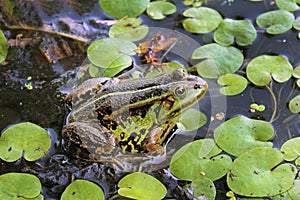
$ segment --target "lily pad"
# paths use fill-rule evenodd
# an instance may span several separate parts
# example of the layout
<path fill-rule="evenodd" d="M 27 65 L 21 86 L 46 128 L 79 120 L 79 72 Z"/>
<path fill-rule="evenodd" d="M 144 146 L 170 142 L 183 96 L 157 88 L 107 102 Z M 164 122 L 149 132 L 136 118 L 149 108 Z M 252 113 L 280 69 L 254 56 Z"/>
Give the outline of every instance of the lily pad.
<path fill-rule="evenodd" d="M 293 77 L 298 78 L 299 80 L 300 76 L 300 65 L 298 65 L 298 66 L 294 68 L 293 73 Z"/>
<path fill-rule="evenodd" d="M 281 9 L 289 11 L 297 11 L 299 8 L 300 7 L 296 4 L 300 4 L 300 1 L 298 0 L 274 0 L 276 1 L 276 5 Z"/>
<path fill-rule="evenodd" d="M 94 42 L 88 47 L 87 54 L 88 58 L 91 62 L 93 64 L 96 66 L 103 68 L 108 68 L 127 67 L 131 65 L 132 63 L 132 58 L 129 56 L 135 54 L 134 50 L 137 46 L 135 44 L 129 41 L 121 39 L 115 38 L 104 38 L 106 39 L 101 39 Z"/>
<path fill-rule="evenodd" d="M 216 44 L 208 44 L 196 49 L 193 53 L 192 58 L 195 59 L 199 59 L 203 60 L 201 61 L 197 64 L 197 70 L 199 74 L 200 75 L 206 78 L 217 78 L 222 75 L 229 73 L 233 73 L 237 71 L 240 67 L 242 64 L 244 59 L 243 55 L 237 48 L 233 47 L 226 47 Z"/>
<path fill-rule="evenodd" d="M 124 177 L 119 181 L 118 185 L 119 189 L 118 191 L 119 195 L 129 198 L 140 200 L 145 200 L 160 199 L 164 198 L 167 192 L 167 191 L 164 185 L 159 181 L 153 177 L 147 174 L 139 172 L 135 172 L 128 175 Z"/>
<path fill-rule="evenodd" d="M 256 20 L 256 23 L 261 27 L 267 27 L 267 28 L 266 32 L 270 34 L 280 34 L 285 32 L 292 28 L 294 20 L 295 19 L 293 14 L 287 11 L 283 10 L 274 10 L 276 11 L 272 11 L 261 14 Z"/>
<path fill-rule="evenodd" d="M 8 48 L 7 47 L 7 40 L 3 32 L 0 29 L 0 63 L 4 61 L 7 55 Z"/>
<path fill-rule="evenodd" d="M 190 108 L 183 113 L 178 121 L 177 125 L 180 130 L 187 131 L 187 130 L 190 131 L 195 130 L 201 127 L 206 124 L 207 120 L 207 118 L 205 114 L 196 109 Z"/>
<path fill-rule="evenodd" d="M 287 161 L 292 161 L 299 157 L 300 155 L 300 137 L 296 137 L 298 138 L 293 138 L 285 142 L 281 147 L 281 151 L 283 154 L 283 158 Z"/>
<path fill-rule="evenodd" d="M 121 0 L 99 0 L 99 3 L 104 12 L 105 12 L 109 15 L 118 19 L 125 17 L 136 17 L 143 13 L 146 9 L 148 4 L 149 4 L 149 0 L 125 0 L 127 1 Z"/>
<path fill-rule="evenodd" d="M 237 116 L 226 121 L 215 129 L 214 138 L 218 146 L 226 152 L 232 155 L 237 156 L 251 149 L 259 147 L 272 147 L 272 142 L 268 141 L 274 136 L 274 130 L 271 124 L 264 121 L 251 119 L 243 116 Z"/>
<path fill-rule="evenodd" d="M 219 85 L 223 86 L 225 86 L 221 88 L 220 91 L 222 94 L 230 96 L 238 94 L 245 90 L 246 86 L 247 88 L 248 80 L 243 77 L 239 75 L 233 74 L 226 74 L 224 75 L 219 77 L 219 78 L 217 81 Z"/>
<path fill-rule="evenodd" d="M 98 200 L 104 200 L 104 194 L 102 189 L 96 184 L 92 182 L 85 180 L 76 180 L 73 182 L 66 188 L 61 197 L 61 200 L 68 200 L 70 199 L 75 200 L 89 199 Z"/>
<path fill-rule="evenodd" d="M 300 112 L 300 95 L 299 95 L 295 97 L 289 102 L 289 108 L 292 113 L 296 113 L 295 114 Z"/>
<path fill-rule="evenodd" d="M 168 15 L 172 14 L 176 12 L 176 6 L 173 4 L 169 2 L 163 1 L 153 1 L 148 4 L 147 11 L 148 16 L 155 20 L 159 20 L 163 19 Z"/>
<path fill-rule="evenodd" d="M 228 46 L 234 43 L 235 41 L 238 45 L 242 46 L 246 46 L 250 44 L 255 40 L 256 36 L 256 30 L 250 22 L 246 20 L 240 20 L 224 19 L 220 24 L 214 34 L 214 38 L 217 43 L 224 46 Z"/>
<path fill-rule="evenodd" d="M 42 187 L 39 179 L 35 176 L 30 174 L 20 173 L 8 173 L 0 176 L 0 199 L 11 200 L 15 200 L 20 198 L 27 199 L 31 199 L 39 197 Z"/>
<path fill-rule="evenodd" d="M 258 86 L 264 86 L 268 85 L 271 80 L 271 77 L 276 81 L 281 83 L 286 81 L 289 80 L 293 72 L 293 68 L 292 66 L 286 58 L 282 56 L 281 56 L 262 55 L 257 57 L 250 61 L 247 67 L 246 72 L 248 79 L 253 83 Z"/>
<path fill-rule="evenodd" d="M 17 160 L 24 154 L 24 158 L 29 161 L 33 161 L 38 159 L 45 155 L 50 147 L 50 142 L 51 144 L 50 137 L 47 131 L 39 126 L 29 122 L 25 122 L 23 123 L 15 124 L 4 131 L 0 138 L 0 158 L 8 162 L 13 162 Z"/>
<path fill-rule="evenodd" d="M 204 7 L 200 7 L 198 8 L 191 8 L 187 10 L 184 11 L 183 14 L 186 18 L 187 16 L 189 18 L 185 20 L 184 19 L 183 26 L 187 31 L 194 33 L 206 33 L 210 32 L 214 30 L 218 27 L 222 20 L 223 20 L 221 15 L 215 10 L 210 8 Z"/>
<path fill-rule="evenodd" d="M 292 188 L 297 170 L 295 166 L 291 164 L 279 164 L 282 162 L 283 156 L 278 150 L 268 147 L 261 147 L 259 148 L 255 148 L 244 153 L 235 159 L 231 167 L 230 171 L 227 175 L 227 183 L 229 187 L 234 193 L 245 196 L 252 197 L 259 197 L 272 196 L 276 195 L 281 194 Z"/>
<path fill-rule="evenodd" d="M 228 169 L 232 162 L 230 157 L 226 155 L 218 155 L 222 151 L 215 143 L 212 139 L 204 139 L 198 140 L 192 142 L 185 145 L 176 152 L 173 156 L 171 160 L 170 166 L 170 170 L 173 175 L 183 180 L 188 180 L 193 181 L 204 176 L 212 180 L 216 180 L 222 177 L 226 174 Z"/>
<path fill-rule="evenodd" d="M 300 199 L 300 180 L 298 179 L 296 179 L 294 183 L 294 184 L 293 188 L 288 191 L 288 192 L 290 199 Z"/>
<path fill-rule="evenodd" d="M 205 177 L 201 177 L 196 180 L 192 181 L 192 185 L 194 192 L 194 196 L 195 198 L 200 197 L 205 197 L 205 199 L 210 200 L 214 200 L 216 196 L 216 189 L 214 184 L 211 179 Z"/>
<path fill-rule="evenodd" d="M 293 26 L 296 30 L 300 30 L 300 17 L 299 17 L 294 21 Z"/>
<path fill-rule="evenodd" d="M 119 21 L 112 26 L 109 31 L 109 36 L 112 38 L 118 38 L 131 41 L 137 41 L 142 39 L 148 34 L 149 28 L 146 26 L 140 24 L 142 23 L 139 19 L 135 18 L 127 18 Z"/>

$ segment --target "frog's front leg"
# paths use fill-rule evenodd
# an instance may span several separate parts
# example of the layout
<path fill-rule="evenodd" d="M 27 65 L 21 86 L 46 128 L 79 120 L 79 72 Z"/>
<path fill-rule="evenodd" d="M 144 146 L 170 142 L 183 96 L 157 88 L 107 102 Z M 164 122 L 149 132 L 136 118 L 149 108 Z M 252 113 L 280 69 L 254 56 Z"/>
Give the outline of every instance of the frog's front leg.
<path fill-rule="evenodd" d="M 75 157 L 78 158 L 90 161 L 99 162 L 104 162 L 113 159 L 112 154 L 116 146 L 115 136 L 109 132 L 108 132 L 96 124 L 91 123 L 77 122 L 73 122 L 63 127 L 62 135 L 64 142 L 64 148 Z"/>

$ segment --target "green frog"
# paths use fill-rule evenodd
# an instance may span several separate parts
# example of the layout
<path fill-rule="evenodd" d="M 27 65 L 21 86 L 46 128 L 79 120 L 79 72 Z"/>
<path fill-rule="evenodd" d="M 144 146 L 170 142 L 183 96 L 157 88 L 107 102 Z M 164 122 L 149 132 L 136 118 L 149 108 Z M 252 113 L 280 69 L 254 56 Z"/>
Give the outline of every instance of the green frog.
<path fill-rule="evenodd" d="M 162 74 L 156 77 L 148 78 L 130 79 L 108 78 L 96 78 L 87 80 L 70 94 L 67 99 L 67 103 L 71 106 L 71 112 L 68 118 L 68 124 L 64 126 L 62 133 L 65 149 L 71 153 L 75 157 L 95 162 L 118 161 L 125 157 L 127 161 L 138 159 L 137 154 L 160 155 L 164 153 L 163 143 L 166 139 L 173 132 L 177 122 L 182 112 L 196 103 L 204 95 L 208 88 L 207 83 L 199 77 L 185 74 L 182 69 L 177 69 L 172 72 Z"/>

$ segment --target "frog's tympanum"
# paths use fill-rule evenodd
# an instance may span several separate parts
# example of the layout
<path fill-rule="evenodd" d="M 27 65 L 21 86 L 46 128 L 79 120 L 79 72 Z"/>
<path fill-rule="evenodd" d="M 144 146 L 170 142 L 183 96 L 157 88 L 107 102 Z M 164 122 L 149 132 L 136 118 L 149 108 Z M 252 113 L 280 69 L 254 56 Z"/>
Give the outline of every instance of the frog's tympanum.
<path fill-rule="evenodd" d="M 135 158 L 134 153 L 143 153 L 153 155 L 159 155 L 164 153 L 163 143 L 174 128 L 178 119 L 183 111 L 195 104 L 205 93 L 208 87 L 206 82 L 202 79 L 196 76 L 186 74 L 181 70 L 176 70 L 170 73 L 165 73 L 156 77 L 135 79 L 101 78 L 96 78 L 87 80 L 68 97 L 68 101 L 72 108 L 71 112 L 68 119 L 68 124 L 64 127 L 62 132 L 65 148 L 75 157 L 91 161 L 102 162 L 109 161 L 113 161 L 119 156 L 126 152 L 130 152 L 132 160 Z M 126 161 L 130 160 L 128 156 Z"/>

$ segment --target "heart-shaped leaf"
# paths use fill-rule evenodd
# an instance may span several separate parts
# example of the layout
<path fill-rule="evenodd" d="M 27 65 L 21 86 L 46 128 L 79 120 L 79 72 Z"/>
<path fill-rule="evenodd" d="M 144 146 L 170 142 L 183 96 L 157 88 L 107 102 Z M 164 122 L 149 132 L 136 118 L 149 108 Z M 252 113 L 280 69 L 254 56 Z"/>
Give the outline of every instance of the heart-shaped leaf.
<path fill-rule="evenodd" d="M 7 40 L 3 32 L 0 29 L 0 63 L 4 61 L 7 55 L 8 48 L 7 47 Z"/>
<path fill-rule="evenodd" d="M 149 2 L 149 0 L 125 0 L 127 1 L 121 0 L 99 0 L 99 3 L 101 7 L 104 11 L 105 12 L 111 16 L 119 19 L 125 17 L 136 17 L 141 14 L 145 11 L 147 6 Z"/>
<path fill-rule="evenodd" d="M 253 83 L 258 86 L 264 86 L 268 85 L 271 80 L 271 77 L 276 81 L 281 83 L 286 81 L 289 80 L 293 72 L 293 68 L 292 66 L 286 58 L 282 56 L 281 56 L 262 55 L 257 57 L 250 61 L 247 67 L 246 72 L 248 79 Z"/>
<path fill-rule="evenodd" d="M 300 112 L 300 95 L 299 95 L 295 97 L 289 102 L 289 108 L 292 113 L 296 113 L 295 114 Z"/>
<path fill-rule="evenodd" d="M 223 75 L 229 73 L 233 73 L 237 71 L 239 69 L 243 62 L 243 55 L 237 48 L 233 47 L 227 47 L 221 46 L 217 44 L 208 44 L 196 49 L 193 53 L 192 58 L 195 59 L 199 59 L 203 60 L 201 61 L 197 64 L 197 70 L 199 74 L 200 75 L 206 78 L 217 78 L 221 75 Z"/>
<path fill-rule="evenodd" d="M 186 18 L 187 16 L 189 18 L 185 20 L 184 19 L 183 26 L 187 31 L 194 33 L 207 33 L 212 31 L 217 28 L 221 21 L 222 21 L 222 17 L 216 10 L 209 8 L 204 7 L 201 7 L 197 8 L 191 8 L 187 10 L 184 11 L 183 14 Z"/>
<path fill-rule="evenodd" d="M 2 174 L 0 177 L 0 199 L 11 200 L 15 200 L 20 198 L 27 199 L 31 199 L 40 197 L 41 187 L 42 189 L 41 184 L 39 179 L 35 176 L 30 174 L 20 173 L 8 173 L 6 174 Z"/>
<path fill-rule="evenodd" d="M 261 27 L 267 27 L 267 33 L 272 34 L 280 34 L 285 32 L 292 28 L 292 27 L 294 20 L 295 19 L 293 14 L 287 11 L 283 10 L 274 10 L 276 11 L 272 11 L 265 13 L 261 14 L 256 20 L 256 23 Z"/>
<path fill-rule="evenodd" d="M 113 37 L 126 40 L 133 41 L 137 41 L 142 39 L 148 34 L 149 28 L 146 26 L 141 25 L 141 21 L 139 19 L 133 18 L 127 18 L 119 21 L 112 26 L 109 31 L 109 36 L 113 38 Z"/>
<path fill-rule="evenodd" d="M 281 9 L 289 11 L 296 11 L 299 9 L 299 5 L 298 7 L 297 3 L 300 4 L 300 1 L 298 0 L 275 0 L 277 6 Z"/>
<path fill-rule="evenodd" d="M 0 138 L 0 158 L 8 162 L 13 162 L 19 159 L 24 152 L 24 158 L 29 161 L 33 161 L 38 159 L 45 155 L 50 147 L 50 142 L 51 144 L 50 137 L 47 131 L 39 126 L 29 122 L 25 122 L 14 125 L 10 127 L 4 131 Z"/>
<path fill-rule="evenodd" d="M 276 195 L 281 194 L 292 188 L 297 170 L 295 166 L 289 163 L 278 165 L 282 162 L 283 156 L 278 150 L 268 147 L 261 147 L 259 148 L 255 148 L 244 153 L 235 159 L 227 176 L 227 183 L 229 187 L 234 193 L 245 196 L 252 197 L 259 197 L 272 196 Z"/>
<path fill-rule="evenodd" d="M 300 17 L 299 17 L 294 21 L 293 26 L 296 30 L 300 30 Z"/>
<path fill-rule="evenodd" d="M 105 39 L 101 39 L 94 42 L 88 47 L 87 54 L 89 60 L 96 66 L 103 68 L 114 68 L 124 66 L 126 67 L 131 65 L 132 63 L 132 58 L 129 56 L 135 54 L 134 49 L 136 49 L 136 45 L 133 43 L 129 41 L 121 39 L 115 38 L 107 38 Z"/>
<path fill-rule="evenodd" d="M 153 177 L 147 174 L 139 172 L 135 172 L 128 175 L 124 177 L 119 181 L 118 185 L 119 189 L 118 191 L 119 195 L 129 198 L 140 200 L 144 200 L 161 199 L 166 195 L 167 191 L 164 185 L 159 181 Z"/>
<path fill-rule="evenodd" d="M 255 40 L 256 36 L 256 30 L 250 22 L 246 20 L 240 20 L 224 19 L 220 24 L 214 34 L 214 38 L 217 43 L 224 46 L 228 46 L 234 43 L 235 41 L 238 45 L 242 46 L 246 46 L 250 44 Z"/>
<path fill-rule="evenodd" d="M 163 1 L 153 1 L 152 3 L 151 1 L 149 5 L 148 3 L 147 12 L 148 16 L 155 20 L 159 20 L 163 19 L 168 15 L 172 14 L 176 12 L 176 6 L 173 4 L 169 2 Z"/>
<path fill-rule="evenodd" d="M 294 160 L 300 156 L 300 137 L 296 137 L 298 138 L 293 138 L 285 142 L 281 147 L 281 151 L 285 160 L 290 161 Z"/>
<path fill-rule="evenodd" d="M 104 200 L 104 195 L 103 191 L 99 186 L 92 182 L 85 180 L 76 180 L 73 182 L 66 188 L 61 197 L 61 200 L 70 200 L 68 199 L 77 200 L 87 199 L 100 200 Z"/>
<path fill-rule="evenodd" d="M 233 118 L 232 118 L 225 122 L 215 129 L 214 138 L 218 146 L 226 152 L 232 155 L 237 156 L 251 149 L 258 147 L 272 147 L 272 142 L 268 141 L 274 136 L 274 130 L 271 124 L 267 122 L 258 120 L 251 119 L 243 116 L 238 116 Z"/>
<path fill-rule="evenodd" d="M 196 180 L 192 181 L 192 185 L 194 192 L 194 196 L 195 198 L 203 196 L 208 200 L 214 200 L 216 196 L 216 189 L 214 184 L 212 180 L 204 176 L 200 178 L 199 178 Z"/>
<path fill-rule="evenodd" d="M 230 157 L 226 155 L 216 155 L 222 152 L 220 148 L 216 146 L 215 142 L 211 139 L 201 139 L 203 140 L 198 140 L 185 145 L 177 151 L 174 155 L 171 160 L 170 166 L 170 170 L 173 175 L 183 180 L 188 180 L 193 181 L 204 176 L 212 180 L 216 180 L 220 178 L 226 174 L 228 169 L 232 162 Z"/>
<path fill-rule="evenodd" d="M 219 85 L 223 86 L 225 86 L 221 88 L 220 91 L 222 94 L 230 96 L 238 94 L 245 90 L 246 86 L 247 88 L 248 81 L 244 77 L 234 74 L 226 74 L 224 75 L 219 77 L 219 78 L 217 81 Z"/>

